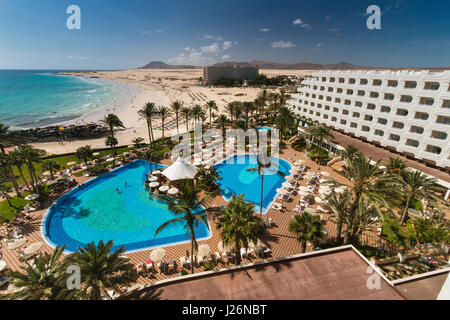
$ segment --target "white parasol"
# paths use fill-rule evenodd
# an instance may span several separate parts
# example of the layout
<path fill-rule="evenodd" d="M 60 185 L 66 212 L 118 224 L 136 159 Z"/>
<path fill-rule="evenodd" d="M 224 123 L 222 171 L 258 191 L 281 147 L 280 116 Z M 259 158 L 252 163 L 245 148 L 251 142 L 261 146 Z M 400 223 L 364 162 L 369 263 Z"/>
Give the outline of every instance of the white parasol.
<path fill-rule="evenodd" d="M 169 189 L 169 187 L 167 186 L 161 186 L 159 189 L 160 192 L 164 193 L 168 191 Z"/>
<path fill-rule="evenodd" d="M 162 260 L 165 256 L 166 254 L 166 250 L 163 248 L 157 248 L 153 250 L 150 255 L 150 259 L 154 261 L 158 261 Z"/>
<path fill-rule="evenodd" d="M 299 194 L 300 195 L 303 197 L 309 196 L 311 194 L 308 192 L 304 191 L 300 191 Z"/>
<path fill-rule="evenodd" d="M 151 182 L 157 182 L 158 181 L 158 177 L 154 176 L 152 176 L 148 178 L 148 181 Z"/>
<path fill-rule="evenodd" d="M 66 163 L 67 166 L 73 166 L 77 164 L 77 162 L 73 162 L 75 161 Z"/>
<path fill-rule="evenodd" d="M 204 244 L 203 244 L 198 247 L 198 255 L 203 257 L 209 254 L 211 250 L 209 246 L 210 245 Z"/>
<path fill-rule="evenodd" d="M 43 244 L 43 242 L 41 241 L 34 243 L 29 246 L 28 247 L 24 249 L 24 254 L 27 255 L 33 254 L 38 251 L 38 250 L 42 248 Z"/>
<path fill-rule="evenodd" d="M 169 195 L 173 195 L 171 196 L 176 195 L 177 195 L 179 191 L 177 188 L 172 188 L 168 190 L 167 193 Z"/>
<path fill-rule="evenodd" d="M 174 163 L 162 172 L 162 174 L 168 178 L 169 180 L 174 181 L 186 179 L 193 179 L 198 172 L 198 168 L 195 166 L 187 162 L 183 159 L 180 156 Z"/>
<path fill-rule="evenodd" d="M 9 250 L 13 250 L 18 248 L 24 245 L 27 241 L 27 239 L 23 238 L 24 239 L 20 239 L 15 241 L 8 244 L 8 248 Z"/>
<path fill-rule="evenodd" d="M 152 182 L 148 185 L 152 188 L 160 187 L 158 186 L 161 185 L 157 182 Z"/>
<path fill-rule="evenodd" d="M 31 194 L 27 196 L 26 195 L 25 200 L 30 201 L 31 201 L 35 200 L 39 198 L 39 195 L 37 194 Z"/>
<path fill-rule="evenodd" d="M 1 260 L 0 263 L 0 271 L 2 271 L 7 268 L 7 265 L 5 261 Z"/>

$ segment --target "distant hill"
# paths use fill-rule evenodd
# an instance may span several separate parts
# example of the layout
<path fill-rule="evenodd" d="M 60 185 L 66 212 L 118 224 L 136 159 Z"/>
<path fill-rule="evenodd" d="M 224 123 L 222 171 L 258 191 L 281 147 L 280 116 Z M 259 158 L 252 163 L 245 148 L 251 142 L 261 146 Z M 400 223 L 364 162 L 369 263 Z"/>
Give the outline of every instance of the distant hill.
<path fill-rule="evenodd" d="M 170 65 L 160 61 L 153 61 L 138 69 L 194 69 L 201 68 L 197 66 L 181 65 Z"/>

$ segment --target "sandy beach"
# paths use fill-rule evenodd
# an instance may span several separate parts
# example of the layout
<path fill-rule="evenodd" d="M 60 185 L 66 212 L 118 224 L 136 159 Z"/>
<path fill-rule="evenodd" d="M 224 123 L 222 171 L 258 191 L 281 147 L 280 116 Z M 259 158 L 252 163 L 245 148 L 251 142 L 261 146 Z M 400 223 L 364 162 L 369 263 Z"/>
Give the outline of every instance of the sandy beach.
<path fill-rule="evenodd" d="M 148 134 L 145 120 L 139 120 L 137 111 L 148 102 L 153 102 L 158 106 L 162 105 L 167 106 L 172 102 L 178 100 L 182 101 L 184 105 L 192 107 L 196 104 L 204 105 L 207 101 L 215 100 L 219 108 L 219 113 L 223 112 L 226 105 L 232 101 L 253 101 L 257 96 L 259 88 L 209 88 L 198 85 L 198 78 L 203 76 L 202 69 L 138 69 L 134 70 L 94 72 L 72 73 L 64 73 L 68 75 L 106 79 L 125 83 L 128 90 L 134 90 L 129 103 L 104 109 L 87 114 L 77 119 L 64 123 L 64 125 L 98 122 L 108 113 L 116 113 L 127 128 L 118 132 L 117 137 L 120 146 L 132 144 L 132 140 L 137 137 L 141 137 L 148 141 Z M 65 141 L 63 145 L 57 142 L 33 143 L 34 147 L 45 150 L 52 154 L 61 154 L 73 152 L 81 146 L 89 145 L 93 148 L 105 148 L 104 138 L 96 139 L 72 141 Z M 279 75 L 293 75 L 302 76 L 310 74 L 314 71 L 304 70 L 260 70 L 260 74 L 265 74 L 271 77 Z M 162 130 L 154 130 L 155 138 L 161 137 Z M 164 131 L 166 136 L 176 133 L 176 129 Z M 180 127 L 180 131 L 186 129 L 184 125 Z"/>

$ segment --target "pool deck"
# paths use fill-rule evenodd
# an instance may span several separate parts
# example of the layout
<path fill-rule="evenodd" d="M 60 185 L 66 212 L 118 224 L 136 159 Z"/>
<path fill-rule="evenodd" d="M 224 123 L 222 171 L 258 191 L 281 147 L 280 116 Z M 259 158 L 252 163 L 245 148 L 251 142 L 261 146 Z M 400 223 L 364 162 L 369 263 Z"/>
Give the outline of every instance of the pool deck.
<path fill-rule="evenodd" d="M 302 251 L 300 245 L 293 234 L 288 231 L 288 226 L 294 212 L 292 211 L 300 199 L 300 195 L 293 196 L 293 201 L 283 203 L 287 208 L 286 212 L 282 213 L 272 208 L 270 208 L 263 218 L 272 218 L 276 226 L 266 228 L 262 241 L 271 249 L 273 255 L 269 258 L 279 258 L 298 254 Z M 27 245 L 40 241 L 44 241 L 44 247 L 39 251 L 49 253 L 53 250 L 44 239 L 41 230 L 41 226 L 45 215 L 48 209 L 56 199 L 54 198 L 48 200 L 45 205 L 45 209 L 32 213 L 32 219 L 21 228 L 27 241 Z M 190 250 L 190 242 L 171 246 L 164 246 L 167 253 L 163 260 L 175 260 L 177 264 L 177 272 L 171 275 L 166 275 L 156 272 L 147 277 L 140 277 L 136 283 L 140 285 L 178 276 L 180 271 L 180 258 L 185 256 L 186 250 Z M 330 173 L 331 177 L 342 183 L 348 183 L 344 178 L 335 172 L 329 167 L 323 166 L 319 166 L 306 157 L 303 153 L 297 152 L 288 146 L 284 149 L 280 150 L 280 157 L 291 162 L 293 157 L 304 161 L 304 165 L 310 168 L 309 171 L 314 172 L 326 171 Z M 18 271 L 24 264 L 19 261 L 19 255 L 17 250 L 8 250 L 6 242 L 3 242 L 3 258 L 11 270 Z M 218 244 L 220 240 L 220 234 L 217 230 L 213 219 L 210 224 L 212 237 L 206 240 L 198 241 L 198 245 L 205 244 L 209 245 L 212 253 L 218 251 Z M 126 254 L 134 265 L 149 260 L 152 249 Z M 336 234 L 336 225 L 333 221 L 330 215 L 324 214 L 320 217 L 325 223 L 329 234 L 329 238 L 334 238 Z M 380 243 L 380 239 L 376 233 L 371 231 L 366 231 L 363 236 L 363 242 L 373 246 L 378 247 Z M 213 206 L 220 206 L 227 204 L 220 194 L 213 200 Z M 261 261 L 264 259 L 256 258 L 250 259 L 243 259 L 243 264 Z M 93 178 L 79 177 L 73 176 L 79 184 Z M 220 263 L 215 268 L 219 269 L 227 267 L 227 263 Z M 162 164 L 169 165 L 172 161 L 164 160 Z M 202 272 L 203 268 L 195 268 L 195 272 Z M 312 251 L 313 247 L 307 247 L 307 251 Z M 339 163 L 332 167 L 339 168 Z M 301 181 L 301 184 L 306 185 L 306 181 Z M 245 194 L 245 189 L 241 191 Z M 317 205 L 312 206 L 314 209 Z M 1 229 L 6 227 L 0 226 Z"/>

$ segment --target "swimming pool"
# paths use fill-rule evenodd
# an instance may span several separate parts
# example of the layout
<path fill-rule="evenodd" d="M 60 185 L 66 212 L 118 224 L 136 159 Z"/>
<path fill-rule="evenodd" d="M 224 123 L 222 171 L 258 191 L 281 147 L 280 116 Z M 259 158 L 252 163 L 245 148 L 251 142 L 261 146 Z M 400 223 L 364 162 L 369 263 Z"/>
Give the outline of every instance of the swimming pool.
<path fill-rule="evenodd" d="M 162 231 L 154 238 L 155 230 L 165 222 L 175 217 L 173 213 L 169 211 L 165 202 L 149 198 L 148 192 L 144 187 L 145 176 L 150 170 L 150 164 L 143 160 L 137 160 L 87 182 L 83 185 L 69 192 L 58 200 L 48 211 L 43 223 L 43 232 L 48 242 L 53 245 L 66 245 L 66 250 L 70 252 L 76 251 L 78 247 L 82 247 L 93 241 L 97 243 L 101 240 L 106 241 L 113 240 L 115 250 L 123 245 L 127 251 L 132 251 L 190 241 L 190 237 L 186 233 L 182 225 L 172 225 Z M 197 240 L 210 238 L 210 230 L 201 222 L 195 231 Z M 164 167 L 158 164 L 158 168 Z"/>
<path fill-rule="evenodd" d="M 257 171 L 248 171 L 249 168 L 256 168 L 256 155 L 235 155 L 227 159 L 220 163 L 215 165 L 220 173 L 222 178 L 218 181 L 221 189 L 222 196 L 229 202 L 233 195 L 237 195 L 244 194 L 244 199 L 254 204 L 256 212 L 260 213 L 261 199 L 261 181 L 262 177 L 258 175 Z M 263 197 L 263 204 L 262 202 L 263 214 L 267 211 L 277 194 L 276 189 L 281 188 L 283 184 L 286 180 L 285 176 L 288 176 L 291 169 L 291 165 L 283 159 L 275 158 L 278 162 L 278 166 L 275 170 L 271 169 L 265 169 L 275 174 L 264 174 Z M 281 174 L 275 173 L 280 170 Z"/>
<path fill-rule="evenodd" d="M 258 131 L 270 131 L 273 129 L 269 127 L 256 127 L 255 129 Z"/>

